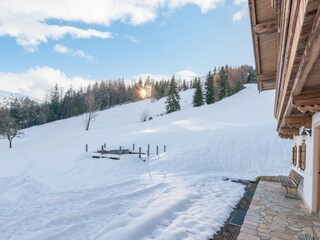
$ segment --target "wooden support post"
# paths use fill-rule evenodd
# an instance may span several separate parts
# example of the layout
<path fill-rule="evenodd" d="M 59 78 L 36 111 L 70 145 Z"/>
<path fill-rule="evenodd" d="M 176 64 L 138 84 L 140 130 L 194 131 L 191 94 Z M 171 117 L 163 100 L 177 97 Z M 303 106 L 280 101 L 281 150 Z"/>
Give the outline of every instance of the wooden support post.
<path fill-rule="evenodd" d="M 159 148 L 160 147 L 156 146 L 156 155 L 158 155 Z"/>
<path fill-rule="evenodd" d="M 166 145 L 164 145 L 164 152 L 166 152 Z"/>
<path fill-rule="evenodd" d="M 133 152 L 135 149 L 135 144 L 133 142 Z"/>
<path fill-rule="evenodd" d="M 88 144 L 85 145 L 86 152 L 88 152 Z"/>
<path fill-rule="evenodd" d="M 141 160 L 141 147 L 139 147 L 139 157 Z"/>
<path fill-rule="evenodd" d="M 147 155 L 149 158 L 150 152 L 150 145 L 148 144 Z"/>

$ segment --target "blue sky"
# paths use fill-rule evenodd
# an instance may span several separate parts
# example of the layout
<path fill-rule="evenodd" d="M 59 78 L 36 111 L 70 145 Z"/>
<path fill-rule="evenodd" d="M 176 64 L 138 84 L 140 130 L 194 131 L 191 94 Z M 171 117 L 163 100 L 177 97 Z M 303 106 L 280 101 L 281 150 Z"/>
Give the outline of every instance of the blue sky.
<path fill-rule="evenodd" d="M 55 80 L 62 85 L 84 85 L 86 81 L 120 78 L 130 79 L 141 74 L 149 74 L 170 75 L 179 73 L 187 75 L 197 74 L 201 76 L 214 67 L 227 64 L 233 66 L 244 64 L 254 64 L 250 25 L 246 0 L 188 0 L 150 0 L 147 6 L 131 5 L 132 1 L 122 0 L 122 6 L 107 6 L 115 9 L 109 12 L 101 11 L 97 8 L 85 10 L 88 0 L 79 0 L 80 4 L 79 8 L 83 7 L 83 11 L 77 9 L 71 4 L 64 5 L 64 0 L 58 0 L 54 7 L 44 4 L 39 6 L 36 0 L 30 0 L 31 4 L 22 6 L 18 9 L 11 9 L 14 4 L 8 0 L 4 0 L 3 6 L 0 6 L 0 15 L 14 10 L 20 14 L 0 18 L 0 89 L 30 94 L 36 97 L 42 96 L 41 90 L 49 87 Z M 11 0 L 16 2 L 21 5 L 22 0 Z M 95 0 L 97 4 L 102 4 L 101 0 Z M 37 92 L 32 86 L 39 88 Z M 37 16 L 40 8 L 42 13 Z"/>

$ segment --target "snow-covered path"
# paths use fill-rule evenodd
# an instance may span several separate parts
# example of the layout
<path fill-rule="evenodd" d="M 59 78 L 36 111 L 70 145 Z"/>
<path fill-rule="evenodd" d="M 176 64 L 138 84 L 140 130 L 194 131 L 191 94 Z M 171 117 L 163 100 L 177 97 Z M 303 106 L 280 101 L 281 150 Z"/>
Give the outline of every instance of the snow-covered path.
<path fill-rule="evenodd" d="M 224 177 L 251 179 L 259 175 L 288 174 L 290 163 L 290 142 L 279 139 L 275 130 L 276 123 L 272 116 L 274 92 L 265 92 L 259 95 L 255 85 L 248 85 L 246 89 L 217 103 L 196 108 L 191 107 L 193 90 L 181 93 L 182 110 L 165 116 L 159 116 L 164 112 L 165 98 L 155 102 L 147 100 L 117 107 L 101 112 L 87 133 L 83 129 L 82 116 L 25 129 L 25 138 L 14 140 L 13 149 L 8 149 L 6 140 L 0 141 L 0 239 L 33 240 L 87 239 L 94 240 L 120 240 L 124 239 L 143 240 L 151 239 L 166 240 L 180 240 L 184 239 L 203 240 L 210 238 L 221 226 L 244 191 L 244 187 L 240 184 L 229 181 L 223 181 Z M 131 148 L 133 143 L 145 153 L 148 143 L 151 147 L 151 157 L 144 162 L 135 155 L 123 155 L 119 161 L 103 158 L 93 160 L 92 155 L 105 142 L 108 149 Z M 154 119 L 150 121 L 141 122 L 140 115 L 147 110 Z M 161 151 L 158 157 L 154 152 L 157 145 Z M 84 152 L 85 144 L 89 144 L 89 153 Z M 167 153 L 162 152 L 164 143 L 167 147 Z"/>

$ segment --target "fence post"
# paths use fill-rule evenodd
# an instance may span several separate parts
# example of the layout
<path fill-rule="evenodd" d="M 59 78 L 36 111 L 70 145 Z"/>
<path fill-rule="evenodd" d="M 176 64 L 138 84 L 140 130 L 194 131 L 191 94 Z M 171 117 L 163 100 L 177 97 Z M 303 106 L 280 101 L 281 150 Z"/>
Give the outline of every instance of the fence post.
<path fill-rule="evenodd" d="M 164 145 L 164 152 L 166 152 L 166 145 Z"/>
<path fill-rule="evenodd" d="M 149 157 L 150 153 L 150 145 L 148 144 L 147 156 Z"/>
<path fill-rule="evenodd" d="M 85 145 L 86 152 L 88 152 L 88 144 Z"/>
<path fill-rule="evenodd" d="M 158 155 L 158 152 L 159 148 L 160 147 L 156 146 L 156 155 Z"/>
<path fill-rule="evenodd" d="M 141 160 L 141 147 L 139 147 L 139 157 Z"/>
<path fill-rule="evenodd" d="M 133 142 L 133 152 L 135 149 L 135 144 Z"/>
<path fill-rule="evenodd" d="M 102 144 L 101 146 L 101 154 L 103 154 L 103 153 L 104 148 Z"/>
<path fill-rule="evenodd" d="M 120 145 L 119 150 L 120 150 L 119 155 L 123 154 L 122 153 L 122 147 Z"/>
<path fill-rule="evenodd" d="M 106 150 L 106 143 L 104 143 L 104 147 Z"/>

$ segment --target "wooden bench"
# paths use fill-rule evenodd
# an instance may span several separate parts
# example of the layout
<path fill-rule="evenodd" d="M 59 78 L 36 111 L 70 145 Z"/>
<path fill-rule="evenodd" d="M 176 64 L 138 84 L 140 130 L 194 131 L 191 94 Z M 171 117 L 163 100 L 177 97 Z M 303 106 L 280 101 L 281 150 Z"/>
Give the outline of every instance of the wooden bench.
<path fill-rule="evenodd" d="M 293 170 L 292 169 L 289 175 L 290 176 L 280 176 L 280 181 L 282 186 L 286 188 L 287 192 L 285 197 L 288 198 L 297 198 L 295 197 L 290 197 L 289 194 L 289 189 L 295 189 L 295 190 L 297 194 L 299 184 L 302 178 L 302 176 L 301 176 Z"/>
<path fill-rule="evenodd" d="M 304 233 L 300 233 L 298 236 L 298 239 L 301 240 L 317 240 L 319 239 L 314 236 Z"/>

